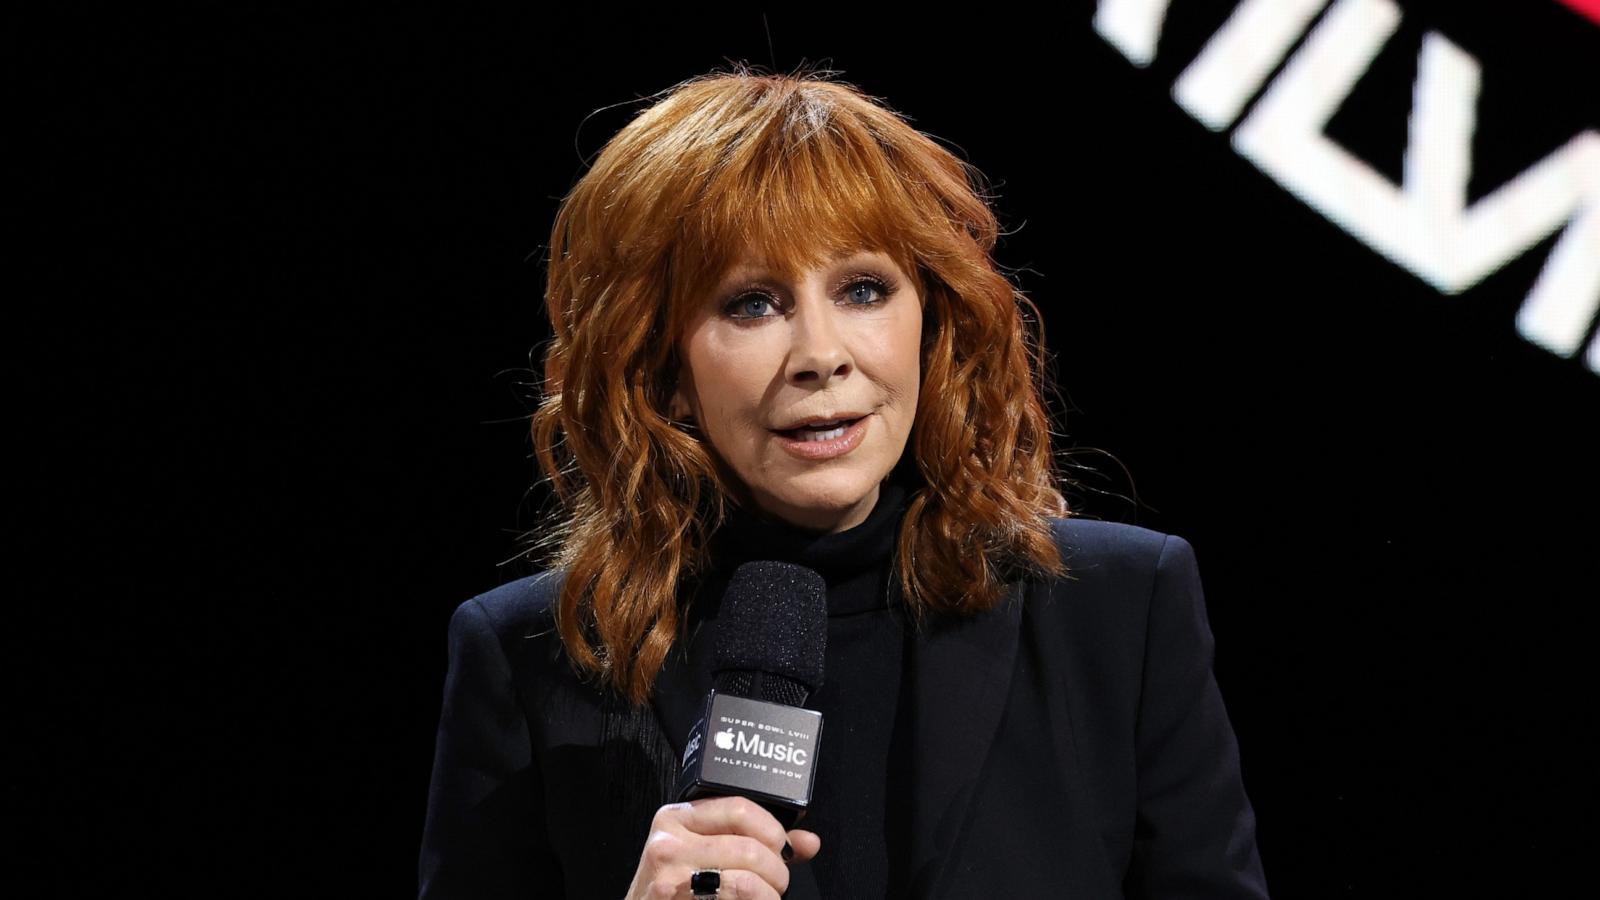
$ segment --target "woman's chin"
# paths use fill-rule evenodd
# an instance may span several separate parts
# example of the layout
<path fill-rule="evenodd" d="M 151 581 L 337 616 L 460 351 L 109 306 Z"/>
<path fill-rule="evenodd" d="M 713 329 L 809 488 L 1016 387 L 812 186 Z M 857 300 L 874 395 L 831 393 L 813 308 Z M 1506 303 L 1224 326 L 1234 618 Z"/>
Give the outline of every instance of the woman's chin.
<path fill-rule="evenodd" d="M 835 489 L 774 497 L 762 505 L 768 513 L 792 525 L 814 531 L 833 532 L 846 530 L 864 521 L 876 503 L 879 480 L 862 485 L 859 480 L 853 480 L 849 485 L 838 485 Z"/>

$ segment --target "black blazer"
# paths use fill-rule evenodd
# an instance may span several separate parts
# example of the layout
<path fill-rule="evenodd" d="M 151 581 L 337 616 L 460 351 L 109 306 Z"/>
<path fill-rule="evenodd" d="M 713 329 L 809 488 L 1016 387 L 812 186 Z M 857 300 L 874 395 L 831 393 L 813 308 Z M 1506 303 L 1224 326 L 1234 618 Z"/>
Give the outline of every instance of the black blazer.
<path fill-rule="evenodd" d="M 1070 518 L 1052 522 L 1070 574 L 1061 580 L 1013 582 L 1005 604 L 987 613 L 932 629 L 909 645 L 905 666 L 914 699 L 910 864 L 912 897 L 1259 898 L 1267 895 L 1235 738 L 1212 672 L 1213 647 L 1193 547 L 1182 538 L 1128 525 Z M 548 572 L 501 586 L 461 605 L 450 622 L 448 672 L 420 860 L 422 898 L 552 897 L 621 899 L 632 879 L 654 808 L 668 796 L 666 782 L 706 691 L 680 653 L 672 653 L 660 674 L 652 707 L 628 718 L 571 673 L 549 616 L 560 573 Z M 807 864 L 796 864 L 787 898 L 817 897 Z"/>

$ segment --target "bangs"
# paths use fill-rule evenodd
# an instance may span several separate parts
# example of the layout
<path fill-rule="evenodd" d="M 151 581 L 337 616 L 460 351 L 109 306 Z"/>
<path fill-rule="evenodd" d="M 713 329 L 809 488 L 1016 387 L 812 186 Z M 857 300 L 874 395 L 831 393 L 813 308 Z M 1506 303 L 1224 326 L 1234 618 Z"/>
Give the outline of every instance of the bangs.
<path fill-rule="evenodd" d="M 718 146 L 703 146 L 712 159 L 698 166 L 685 159 L 683 170 L 704 172 L 703 181 L 691 195 L 680 220 L 674 257 L 679 292 L 692 296 L 705 292 L 733 265 L 749 262 L 791 279 L 838 256 L 863 250 L 887 253 L 910 278 L 917 278 L 915 248 L 931 221 L 943 220 L 939 202 L 927 185 L 931 178 L 915 178 L 908 153 L 898 152 L 892 141 L 909 135 L 926 140 L 888 112 L 866 104 L 843 106 L 835 93 L 800 88 L 778 97 L 755 96 L 732 122 L 720 122 L 710 133 L 729 136 Z"/>

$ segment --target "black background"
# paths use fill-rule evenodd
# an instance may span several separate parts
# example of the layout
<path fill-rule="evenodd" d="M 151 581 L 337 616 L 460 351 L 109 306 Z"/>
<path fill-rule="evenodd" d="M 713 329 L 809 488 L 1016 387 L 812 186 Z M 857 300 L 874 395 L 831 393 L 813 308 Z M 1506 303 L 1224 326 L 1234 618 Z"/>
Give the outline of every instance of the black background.
<path fill-rule="evenodd" d="M 781 70 L 823 61 L 948 143 L 991 178 L 1007 233 L 996 255 L 1043 310 L 1078 511 L 1184 535 L 1197 549 L 1218 644 L 1217 671 L 1238 734 L 1268 879 L 1276 897 L 1392 896 L 1465 887 L 1535 896 L 1587 873 L 1596 778 L 1587 745 L 1596 596 L 1600 375 L 1520 339 L 1512 321 L 1555 236 L 1459 297 L 1443 296 L 1302 205 L 1175 106 L 1170 85 L 1234 4 L 1175 2 L 1156 63 L 1136 69 L 1093 32 L 1087 2 L 1041 18 L 986 10 L 944 20 L 830 9 L 685 14 L 596 8 L 555 20 L 393 8 L 370 19 L 310 10 L 75 17 L 20 31 L 27 159 L 13 170 L 21 211 L 13 361 L 21 390 L 16 552 L 27 571 L 8 652 L 25 715 L 15 812 L 28 835 L 19 875 L 37 896 L 81 895 L 87 884 L 138 896 L 412 894 L 451 610 L 471 595 L 531 571 L 514 557 L 542 502 L 526 435 L 534 351 L 549 335 L 541 306 L 544 244 L 559 197 L 646 96 L 735 59 Z M 1398 180 L 1419 40 L 1436 28 L 1483 63 L 1472 200 L 1599 122 L 1600 27 L 1553 3 L 1405 4 L 1406 20 L 1327 131 L 1380 171 Z"/>

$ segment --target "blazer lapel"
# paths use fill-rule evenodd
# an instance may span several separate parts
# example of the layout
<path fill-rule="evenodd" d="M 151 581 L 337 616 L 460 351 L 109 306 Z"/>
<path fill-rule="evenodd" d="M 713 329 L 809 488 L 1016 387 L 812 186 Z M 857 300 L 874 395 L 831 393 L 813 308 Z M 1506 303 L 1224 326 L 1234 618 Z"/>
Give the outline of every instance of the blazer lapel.
<path fill-rule="evenodd" d="M 925 631 L 907 643 L 907 676 L 911 681 L 913 746 L 911 752 L 913 783 L 909 876 L 912 897 L 932 897 L 951 844 L 960 832 L 1008 698 L 1018 643 L 1025 588 L 1023 582 L 1012 582 L 998 607 L 971 618 L 929 624 Z"/>
<path fill-rule="evenodd" d="M 711 687 L 710 673 L 691 664 L 684 642 L 680 640 L 672 646 L 657 676 L 657 682 L 651 701 L 664 733 L 673 748 L 680 767 L 683 761 L 685 742 L 691 729 L 702 714 L 705 699 Z"/>

